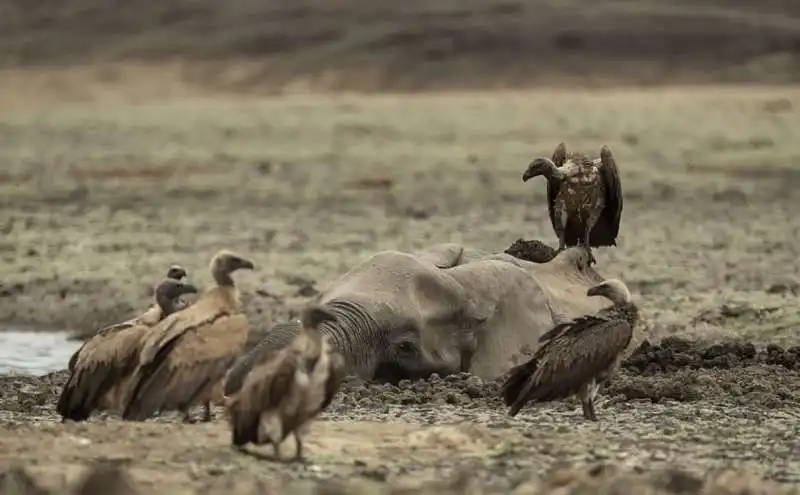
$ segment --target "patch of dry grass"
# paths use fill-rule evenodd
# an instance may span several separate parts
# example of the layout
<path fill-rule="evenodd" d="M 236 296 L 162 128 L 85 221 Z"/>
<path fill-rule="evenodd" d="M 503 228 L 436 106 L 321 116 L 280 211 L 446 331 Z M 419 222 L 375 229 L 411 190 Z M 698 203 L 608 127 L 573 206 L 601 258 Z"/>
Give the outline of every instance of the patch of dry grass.
<path fill-rule="evenodd" d="M 0 117 L 0 206 L 7 233 L 0 242 L 0 281 L 24 286 L 0 298 L 0 309 L 6 321 L 87 328 L 128 316 L 148 304 L 149 290 L 171 262 L 182 262 L 201 285 L 210 282 L 205 267 L 213 252 L 224 246 L 246 252 L 257 261 L 258 273 L 241 277 L 245 303 L 257 329 L 288 316 L 289 309 L 358 261 L 379 249 L 411 249 L 449 240 L 499 252 L 518 237 L 555 239 L 546 216 L 543 183 L 522 184 L 520 174 L 533 155 L 548 155 L 561 139 L 571 148 L 596 152 L 604 142 L 612 147 L 622 170 L 626 200 L 620 247 L 601 253 L 602 272 L 623 277 L 636 291 L 660 332 L 785 339 L 794 334 L 786 323 L 795 294 L 771 286 L 794 287 L 785 277 L 797 272 L 796 165 L 800 158 L 800 131 L 796 125 L 800 91 L 785 88 L 681 87 L 658 90 L 497 92 L 407 96 L 301 95 L 255 99 L 188 99 L 140 104 L 72 104 L 29 110 L 8 108 Z M 722 326 L 696 321 L 699 313 L 732 301 L 783 309 L 759 319 L 729 317 Z"/>

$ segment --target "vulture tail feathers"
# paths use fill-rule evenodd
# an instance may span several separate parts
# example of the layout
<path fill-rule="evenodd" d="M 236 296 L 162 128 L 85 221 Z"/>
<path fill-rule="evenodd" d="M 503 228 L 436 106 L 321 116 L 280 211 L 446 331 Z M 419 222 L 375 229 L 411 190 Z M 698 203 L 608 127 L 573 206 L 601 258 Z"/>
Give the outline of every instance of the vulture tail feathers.
<path fill-rule="evenodd" d="M 140 367 L 136 374 L 136 381 L 130 393 L 128 401 L 122 415 L 122 419 L 140 421 L 145 419 L 154 412 L 148 404 L 145 396 L 146 389 L 154 374 L 157 373 L 169 354 L 180 341 L 183 333 L 165 344 L 158 350 L 152 361 Z"/>
<path fill-rule="evenodd" d="M 237 447 L 241 447 L 249 443 L 257 444 L 258 442 L 260 415 L 249 410 L 237 399 L 229 408 L 231 431 L 232 435 L 231 440 L 233 446 Z"/>
<path fill-rule="evenodd" d="M 510 370 L 510 374 L 500 389 L 505 406 L 512 406 L 512 410 L 508 413 L 513 417 L 521 409 L 522 405 L 517 403 L 529 380 L 538 367 L 538 359 L 534 358 L 514 367 Z"/>

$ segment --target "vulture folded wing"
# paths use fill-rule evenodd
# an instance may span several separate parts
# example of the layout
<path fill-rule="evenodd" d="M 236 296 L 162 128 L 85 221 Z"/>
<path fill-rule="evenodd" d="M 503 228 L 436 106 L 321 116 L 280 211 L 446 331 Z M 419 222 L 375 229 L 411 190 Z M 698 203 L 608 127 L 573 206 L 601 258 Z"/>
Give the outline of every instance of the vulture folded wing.
<path fill-rule="evenodd" d="M 547 196 L 548 212 L 553 228 L 557 230 L 557 224 L 554 216 L 553 207 L 555 199 L 558 194 L 561 184 L 559 181 L 553 181 L 547 180 Z M 555 150 L 551 158 L 555 166 L 561 168 L 567 160 L 566 152 L 566 148 L 561 142 Z"/>
<path fill-rule="evenodd" d="M 557 196 L 559 192 L 561 186 L 561 182 L 554 180 L 553 181 L 547 180 L 547 196 L 548 214 L 551 221 L 551 224 L 554 230 L 558 231 L 559 223 L 555 217 L 554 208 L 554 203 Z"/>
<path fill-rule="evenodd" d="M 538 358 L 534 357 L 526 361 L 511 368 L 508 373 L 508 376 L 502 385 L 500 391 L 500 395 L 503 399 L 505 405 L 510 406 L 517 403 L 523 391 L 528 383 L 532 378 L 538 364 Z M 517 411 L 526 403 L 522 400 L 517 407 Z M 512 415 L 517 413 L 512 411 Z"/>
<path fill-rule="evenodd" d="M 270 338 L 270 335 L 286 334 L 289 335 L 297 335 L 301 329 L 301 325 L 297 322 L 289 322 L 275 325 L 269 331 L 268 335 L 249 351 L 238 359 L 228 372 L 225 381 L 223 394 L 226 396 L 231 396 L 239 391 L 242 387 L 249 373 L 256 367 L 271 360 L 280 352 L 280 348 L 276 348 L 274 340 Z"/>
<path fill-rule="evenodd" d="M 263 383 L 263 387 L 256 396 L 259 403 L 259 409 L 263 411 L 278 408 L 282 400 L 289 395 L 292 391 L 291 389 L 295 380 L 295 374 L 300 362 L 301 357 L 299 352 L 292 347 L 281 352 L 277 359 L 270 361 L 268 365 L 264 367 L 263 373 L 267 378 Z M 261 374 L 257 370 L 253 376 L 257 381 Z"/>
<path fill-rule="evenodd" d="M 108 326 L 100 329 L 77 349 L 72 355 L 68 363 L 68 370 L 72 373 L 81 355 L 84 355 L 84 350 L 88 350 L 87 354 L 91 353 L 91 344 L 95 339 L 102 338 L 107 335 L 137 326 L 133 319 L 124 322 Z"/>
<path fill-rule="evenodd" d="M 346 375 L 345 359 L 337 352 L 330 352 L 330 369 L 328 378 L 325 384 L 325 395 L 322 403 L 320 407 L 320 411 L 325 410 L 333 399 Z"/>
<path fill-rule="evenodd" d="M 577 393 L 582 385 L 610 366 L 627 346 L 632 336 L 632 328 L 628 323 L 619 320 L 609 319 L 599 316 L 585 316 L 575 319 L 572 325 L 555 338 L 551 340 L 537 352 L 538 361 L 537 368 L 521 395 L 520 399 L 543 401 L 555 400 Z"/>
<path fill-rule="evenodd" d="M 259 427 L 262 413 L 279 408 L 281 399 L 289 393 L 294 379 L 294 371 L 299 357 L 295 348 L 286 348 L 274 354 L 273 358 L 262 362 L 253 367 L 245 378 L 237 394 L 231 396 L 227 408 L 232 435 L 232 444 L 241 445 L 251 442 L 255 444 L 259 443 Z"/>
<path fill-rule="evenodd" d="M 138 354 L 142 339 L 150 327 L 140 325 L 99 333 L 83 345 L 83 351 L 75 361 L 71 376 L 65 384 L 56 406 L 57 412 L 65 418 L 76 420 L 86 420 L 93 410 L 102 405 L 118 407 L 123 404 L 101 404 L 106 395 L 114 386 L 118 385 L 135 370 L 138 360 Z"/>
<path fill-rule="evenodd" d="M 172 343 L 186 332 L 192 329 L 203 327 L 212 324 L 216 319 L 228 317 L 232 312 L 224 308 L 217 306 L 215 298 L 211 297 L 197 302 L 184 310 L 171 314 L 154 326 L 143 346 L 139 364 L 145 365 L 151 363 L 162 349 Z"/>
<path fill-rule="evenodd" d="M 157 305 L 151 305 L 143 314 L 130 321 L 137 324 L 141 324 L 151 326 L 156 325 L 162 319 L 163 313 L 162 309 Z"/>
<path fill-rule="evenodd" d="M 156 344 L 151 343 L 147 356 L 142 355 L 129 402 L 123 415 L 125 419 L 143 420 L 158 410 L 182 410 L 201 400 L 214 400 L 210 395 L 214 387 L 222 381 L 228 368 L 238 356 L 246 343 L 249 326 L 246 316 L 238 314 L 217 313 L 197 326 L 187 325 L 185 321 L 169 322 Z"/>
<path fill-rule="evenodd" d="M 567 329 L 570 328 L 571 322 L 565 323 L 559 323 L 543 334 L 541 336 L 537 341 L 541 343 L 545 343 L 551 340 L 560 335 Z"/>
<path fill-rule="evenodd" d="M 619 171 L 613 157 L 609 152 L 603 156 L 602 165 L 600 169 L 606 188 L 606 204 L 603 214 L 605 217 L 612 239 L 617 237 L 621 221 L 621 217 L 623 206 L 623 198 Z"/>

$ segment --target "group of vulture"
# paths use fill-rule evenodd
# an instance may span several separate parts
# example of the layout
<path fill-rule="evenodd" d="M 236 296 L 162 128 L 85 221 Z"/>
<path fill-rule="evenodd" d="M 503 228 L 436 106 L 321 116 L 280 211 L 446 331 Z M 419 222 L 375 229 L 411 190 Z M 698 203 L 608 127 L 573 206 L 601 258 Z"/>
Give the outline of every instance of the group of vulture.
<path fill-rule="evenodd" d="M 230 428 L 232 445 L 243 452 L 248 444 L 273 446 L 275 458 L 281 459 L 280 445 L 292 434 L 296 443 L 296 459 L 303 459 L 302 441 L 312 420 L 330 404 L 349 369 L 336 343 L 318 330 L 321 324 L 337 320 L 337 314 L 324 304 L 310 303 L 300 312 L 300 330 L 286 346 L 266 352 L 258 347 L 245 354 L 250 325 L 241 308 L 239 292 L 231 275 L 238 270 L 255 270 L 253 261 L 225 249 L 215 254 L 209 266 L 215 284 L 201 292 L 187 280 L 187 270 L 174 264 L 154 292 L 155 303 L 138 317 L 100 330 L 80 347 L 69 360 L 69 376 L 55 407 L 64 420 L 86 421 L 94 411 L 114 411 L 127 421 L 140 421 L 170 411 L 182 412 L 185 422 L 195 423 L 192 408 L 203 406 L 202 422 L 213 420 L 212 405 L 223 405 Z M 553 318 L 553 326 L 539 338 L 540 345 L 531 358 L 509 370 L 500 392 L 511 416 L 516 415 L 526 403 L 557 400 L 579 393 L 585 419 L 597 421 L 593 399 L 600 385 L 612 375 L 631 340 L 639 315 L 624 282 L 609 278 L 589 288 L 586 296 L 603 296 L 613 304 L 594 313 L 572 318 Z M 547 180 L 548 213 L 559 240 L 559 250 L 582 245 L 593 262 L 591 247 L 616 245 L 622 206 L 620 179 L 613 156 L 608 146 L 602 146 L 599 160 L 577 153 L 568 154 L 562 142 L 551 158 L 537 158 L 526 168 L 523 181 L 542 174 Z M 200 293 L 194 302 L 188 305 L 180 296 Z"/>

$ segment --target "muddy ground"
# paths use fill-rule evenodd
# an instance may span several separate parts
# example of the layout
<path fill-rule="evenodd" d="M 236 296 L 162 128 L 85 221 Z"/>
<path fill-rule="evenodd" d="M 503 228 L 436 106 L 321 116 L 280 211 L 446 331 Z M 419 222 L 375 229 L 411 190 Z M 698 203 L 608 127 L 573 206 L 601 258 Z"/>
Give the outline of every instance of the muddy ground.
<path fill-rule="evenodd" d="M 232 452 L 222 410 L 213 424 L 184 425 L 172 416 L 141 423 L 125 423 L 111 417 L 96 418 L 85 424 L 59 424 L 51 406 L 67 375 L 62 371 L 40 378 L 3 378 L 0 419 L 5 429 L 0 457 L 9 466 L 23 466 L 39 485 L 57 487 L 78 484 L 88 465 L 116 466 L 144 493 L 253 492 L 268 486 L 293 492 L 340 493 L 426 487 L 429 493 L 463 493 L 467 485 L 481 493 L 621 493 L 645 493 L 746 493 L 745 488 L 762 490 L 757 493 L 777 493 L 800 484 L 800 457 L 796 443 L 800 374 L 800 349 L 756 348 L 748 344 L 698 348 L 690 342 L 672 338 L 660 346 L 645 345 L 629 359 L 621 376 L 601 394 L 600 423 L 584 422 L 574 401 L 528 408 L 515 418 L 507 418 L 497 395 L 499 381 L 485 381 L 467 374 L 389 385 L 371 385 L 349 378 L 308 441 L 306 464 L 285 465 Z M 284 445 L 282 454 L 290 458 L 294 449 L 291 440 Z"/>
<path fill-rule="evenodd" d="M 603 482 L 611 493 L 642 483 L 673 493 L 700 493 L 705 475 L 732 467 L 745 481 L 724 474 L 718 482 L 728 487 L 762 478 L 786 487 L 800 482 L 800 455 L 795 444 L 800 382 L 797 363 L 799 222 L 796 214 L 800 136 L 796 124 L 800 93 L 788 88 L 712 88 L 591 92 L 480 93 L 406 97 L 306 96 L 258 99 L 190 99 L 132 104 L 78 104 L 8 110 L 0 114 L 0 322 L 11 328 L 66 329 L 82 334 L 140 312 L 149 302 L 151 288 L 171 263 L 182 263 L 199 286 L 209 283 L 207 261 L 222 246 L 239 251 L 256 261 L 257 271 L 239 276 L 245 310 L 256 333 L 288 317 L 315 292 L 364 257 L 382 249 L 412 250 L 442 241 L 500 252 L 519 237 L 555 243 L 544 205 L 544 184 L 521 183 L 522 170 L 534 155 L 548 155 L 559 141 L 591 152 L 607 142 L 615 152 L 623 178 L 625 205 L 619 247 L 597 250 L 598 271 L 627 281 L 650 324 L 647 337 L 654 345 L 670 336 L 665 348 L 642 349 L 605 394 L 598 425 L 582 422 L 575 402 L 557 403 L 524 410 L 516 419 L 507 419 L 495 396 L 497 384 L 472 377 L 455 377 L 390 387 L 348 383 L 309 439 L 308 466 L 277 466 L 231 453 L 221 410 L 212 425 L 181 425 L 166 417 L 134 425 L 100 417 L 85 424 L 59 424 L 52 409 L 64 372 L 43 378 L 5 377 L 0 388 L 0 457 L 8 466 L 19 464 L 49 488 L 77 481 L 83 467 L 97 460 L 121 463 L 142 490 L 180 493 L 249 490 L 260 482 L 273 488 L 281 479 L 293 490 L 316 480 L 351 482 L 388 486 L 455 479 L 504 494 L 512 485 L 522 493 L 546 492 L 563 481 L 575 486 L 553 493 L 589 493 Z M 573 471 L 550 472 L 566 463 Z M 745 342 L 727 347 L 716 342 Z"/>

